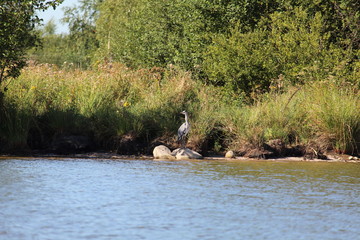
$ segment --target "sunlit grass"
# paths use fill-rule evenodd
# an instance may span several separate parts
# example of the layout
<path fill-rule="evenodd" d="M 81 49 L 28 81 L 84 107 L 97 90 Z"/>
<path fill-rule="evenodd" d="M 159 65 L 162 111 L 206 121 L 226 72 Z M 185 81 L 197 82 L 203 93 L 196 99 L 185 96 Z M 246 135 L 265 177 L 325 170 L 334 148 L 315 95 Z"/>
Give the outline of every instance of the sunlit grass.
<path fill-rule="evenodd" d="M 153 139 L 166 136 L 170 142 L 175 142 L 176 130 L 183 120 L 179 112 L 185 110 L 189 111 L 192 128 L 189 138 L 189 146 L 199 150 L 203 149 L 220 151 L 229 148 L 238 151 L 245 143 L 258 148 L 270 140 L 279 139 L 287 145 L 305 145 L 313 141 L 317 142 L 337 151 L 355 154 L 359 152 L 360 121 L 360 97 L 356 88 L 338 86 L 328 82 L 307 84 L 298 88 L 291 88 L 278 92 L 274 91 L 258 96 L 253 104 L 245 104 L 235 98 L 225 97 L 221 89 L 205 85 L 194 80 L 190 74 L 175 68 L 165 69 L 159 68 L 132 70 L 120 64 L 112 64 L 92 70 L 64 70 L 48 65 L 32 65 L 24 69 L 20 77 L 7 83 L 8 90 L 5 95 L 3 110 L 1 114 L 0 138 L 3 145 L 8 145 L 2 149 L 30 145 L 34 137 L 41 141 L 51 141 L 54 136 L 61 134 L 89 135 L 102 148 L 116 148 L 116 139 L 130 133 L 149 144 Z"/>
<path fill-rule="evenodd" d="M 344 153 L 356 154 L 359 150 L 360 134 L 359 126 L 360 122 L 360 98 L 357 90 L 349 88 L 342 88 L 328 82 L 305 85 L 298 89 L 290 89 L 283 93 L 268 93 L 262 96 L 259 101 L 250 106 L 246 106 L 240 109 L 236 109 L 228 125 L 233 125 L 238 142 L 242 143 L 246 142 L 259 147 L 270 140 L 279 139 L 283 142 L 290 145 L 307 144 L 314 140 L 316 144 L 328 146 L 336 151 Z"/>

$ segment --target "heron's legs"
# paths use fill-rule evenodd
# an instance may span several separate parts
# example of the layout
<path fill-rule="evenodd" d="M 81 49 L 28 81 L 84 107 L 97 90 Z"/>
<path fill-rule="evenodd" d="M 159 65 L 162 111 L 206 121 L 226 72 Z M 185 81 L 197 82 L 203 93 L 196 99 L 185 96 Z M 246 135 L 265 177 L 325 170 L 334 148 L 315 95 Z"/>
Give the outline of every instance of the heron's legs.
<path fill-rule="evenodd" d="M 182 139 L 182 147 L 180 147 L 184 149 L 186 145 L 186 142 L 185 135 Z"/>

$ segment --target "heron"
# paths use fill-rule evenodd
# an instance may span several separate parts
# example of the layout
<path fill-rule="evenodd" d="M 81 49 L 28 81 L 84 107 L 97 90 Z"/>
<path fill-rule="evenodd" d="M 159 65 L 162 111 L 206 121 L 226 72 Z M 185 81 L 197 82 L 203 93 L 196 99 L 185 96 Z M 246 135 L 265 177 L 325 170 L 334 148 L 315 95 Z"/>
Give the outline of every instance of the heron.
<path fill-rule="evenodd" d="M 185 111 L 180 112 L 180 113 L 185 115 L 185 122 L 179 127 L 178 132 L 178 137 L 177 141 L 179 142 L 182 141 L 182 148 L 186 147 L 185 146 L 185 138 L 186 136 L 189 132 L 190 128 L 190 124 L 188 120 L 188 113 Z"/>

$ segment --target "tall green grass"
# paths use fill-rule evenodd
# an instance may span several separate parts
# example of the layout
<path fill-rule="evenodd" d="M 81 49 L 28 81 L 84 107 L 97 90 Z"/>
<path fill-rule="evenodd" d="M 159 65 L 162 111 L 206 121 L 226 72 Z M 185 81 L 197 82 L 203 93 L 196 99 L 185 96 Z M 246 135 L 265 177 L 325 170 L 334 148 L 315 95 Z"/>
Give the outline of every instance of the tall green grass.
<path fill-rule="evenodd" d="M 352 88 L 343 88 L 329 82 L 318 82 L 305 85 L 299 89 L 291 88 L 283 93 L 278 93 L 272 92 L 262 95 L 259 100 L 252 105 L 241 108 L 234 109 L 232 117 L 227 124 L 234 129 L 237 142 L 242 144 L 248 143 L 258 147 L 271 140 L 278 139 L 288 145 L 306 145 L 312 142 L 325 150 L 332 149 L 340 153 L 359 154 L 360 140 L 360 101 L 359 90 Z"/>
<path fill-rule="evenodd" d="M 335 150 L 342 153 L 359 154 L 360 118 L 360 100 L 358 88 L 344 87 L 328 82 L 319 82 L 305 85 L 300 88 L 290 88 L 280 91 L 273 91 L 258 96 L 252 104 L 241 103 L 241 98 L 225 96 L 221 88 L 205 85 L 194 80 L 190 74 L 175 68 L 163 69 L 159 68 L 132 70 L 120 64 L 113 64 L 99 67 L 93 70 L 64 70 L 48 65 L 31 65 L 24 69 L 20 77 L 7 83 L 8 87 L 1 110 L 0 145 L 1 150 L 32 148 L 46 148 L 48 143 L 59 135 L 85 135 L 91 137 L 99 148 L 117 149 L 117 145 L 122 137 L 130 134 L 148 145 L 156 139 L 161 139 L 176 147 L 176 130 L 183 120 L 179 112 L 185 109 L 190 113 L 191 129 L 188 146 L 197 150 L 206 150 L 221 151 L 230 148 L 238 152 L 245 145 L 260 147 L 270 140 L 279 139 L 287 146 L 314 143 L 323 146 L 325 150 Z"/>

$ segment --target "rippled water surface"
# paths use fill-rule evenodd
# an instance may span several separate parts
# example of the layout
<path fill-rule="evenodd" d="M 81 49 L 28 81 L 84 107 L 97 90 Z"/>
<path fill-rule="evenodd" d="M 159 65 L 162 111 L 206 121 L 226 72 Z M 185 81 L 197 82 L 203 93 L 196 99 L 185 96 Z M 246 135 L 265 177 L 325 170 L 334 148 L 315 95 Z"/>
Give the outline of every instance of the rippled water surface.
<path fill-rule="evenodd" d="M 0 160 L 0 239 L 49 239 L 53 240 L 80 239 L 246 239 L 360 239 L 360 164 L 328 163 L 302 163 L 185 161 L 107 160 L 66 159 L 60 160 L 38 159 L 25 160 L 17 159 Z"/>

